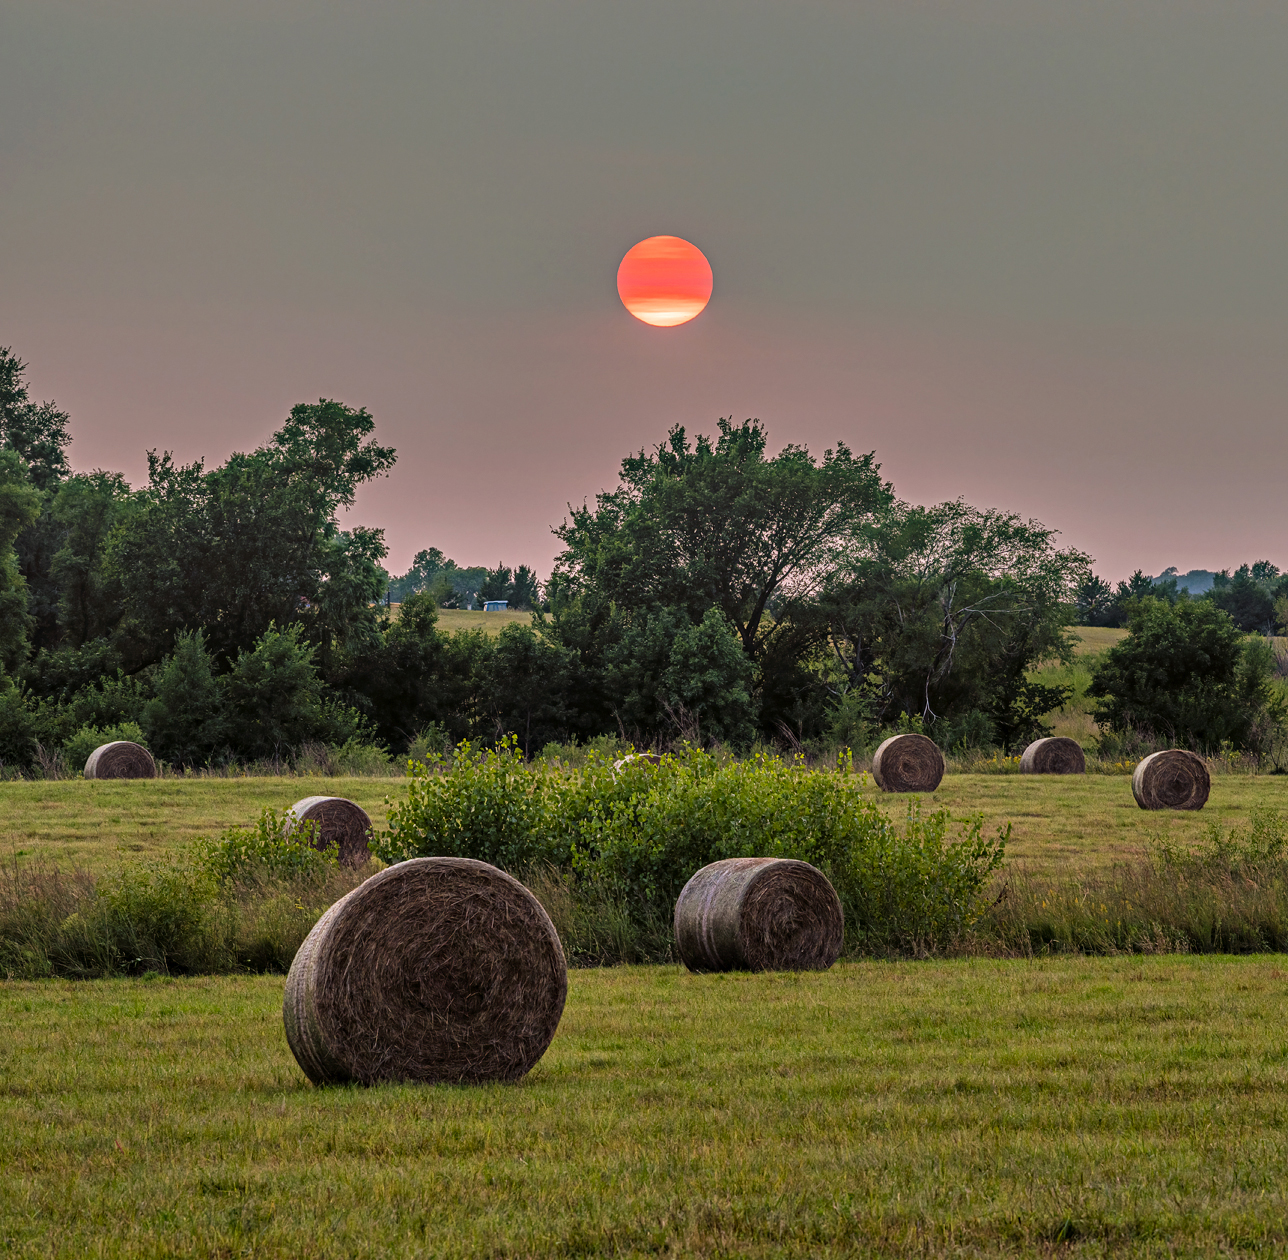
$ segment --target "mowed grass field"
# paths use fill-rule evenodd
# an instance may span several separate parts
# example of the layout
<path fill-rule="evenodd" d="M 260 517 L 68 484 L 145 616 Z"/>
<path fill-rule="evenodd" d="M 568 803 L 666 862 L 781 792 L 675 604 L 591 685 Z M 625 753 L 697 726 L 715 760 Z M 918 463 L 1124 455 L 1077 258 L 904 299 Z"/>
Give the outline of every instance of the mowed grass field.
<path fill-rule="evenodd" d="M 375 1257 L 463 1256 L 1276 1255 L 1288 1248 L 1288 962 L 1264 958 L 1167 958 L 838 964 L 829 974 L 692 976 L 673 966 L 574 972 L 563 1022 L 546 1056 L 521 1084 L 485 1087 L 311 1088 L 293 1061 L 282 1033 L 280 977 L 0 985 L 0 1151 L 0 1252 L 14 1256 Z"/>
<path fill-rule="evenodd" d="M 199 838 L 216 838 L 227 826 L 251 824 L 266 805 L 282 810 L 310 794 L 347 796 L 368 811 L 377 827 L 384 826 L 388 802 L 404 799 L 408 781 L 395 778 L 253 778 L 165 779 L 144 782 L 70 781 L 0 782 L 0 859 L 26 861 L 41 859 L 98 872 L 131 860 L 161 856 Z M 1140 811 L 1132 795 L 1129 777 L 1099 775 L 1052 777 L 953 773 L 930 797 L 916 798 L 883 794 L 868 776 L 855 776 L 856 787 L 899 820 L 915 799 L 923 810 L 947 807 L 956 817 L 982 813 L 988 835 L 1009 823 L 1013 827 L 1007 857 L 1036 872 L 1057 874 L 1099 870 L 1142 855 L 1154 837 L 1193 842 L 1213 820 L 1227 828 L 1245 821 L 1254 807 L 1288 810 L 1288 776 L 1216 775 L 1208 807 L 1197 813 Z"/>

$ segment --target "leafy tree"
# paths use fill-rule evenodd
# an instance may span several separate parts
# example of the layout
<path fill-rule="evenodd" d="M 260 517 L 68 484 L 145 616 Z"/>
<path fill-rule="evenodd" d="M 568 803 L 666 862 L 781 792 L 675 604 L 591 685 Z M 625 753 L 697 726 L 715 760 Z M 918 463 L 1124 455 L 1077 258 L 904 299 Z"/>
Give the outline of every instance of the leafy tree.
<path fill-rule="evenodd" d="M 402 602 L 397 619 L 385 628 L 377 640 L 349 657 L 333 681 L 340 693 L 374 723 L 378 737 L 392 748 L 403 752 L 421 730 L 432 723 L 447 731 L 454 742 L 482 733 L 486 670 L 493 650 L 493 642 L 480 632 L 445 635 L 438 630 L 433 591 L 410 595 Z"/>
<path fill-rule="evenodd" d="M 90 474 L 70 477 L 60 485 L 47 513 L 61 529 L 61 545 L 51 558 L 48 570 L 58 592 L 57 621 L 64 646 L 78 647 L 113 630 L 122 614 L 123 594 L 120 576 L 106 572 L 107 542 L 112 530 L 131 505 L 131 491 L 121 475 L 98 470 Z"/>
<path fill-rule="evenodd" d="M 1085 626 L 1103 626 L 1109 624 L 1115 613 L 1114 591 L 1110 584 L 1094 574 L 1090 574 L 1075 590 L 1075 599 L 1077 624 Z"/>
<path fill-rule="evenodd" d="M 143 728 L 155 754 L 174 764 L 193 766 L 207 764 L 227 745 L 228 729 L 223 688 L 215 673 L 212 659 L 206 648 L 202 631 L 180 633 L 173 652 L 156 678 L 155 697 L 143 710 Z M 297 662 L 293 656 L 288 667 L 295 670 Z"/>
<path fill-rule="evenodd" d="M 272 625 L 257 639 L 252 650 L 241 650 L 225 680 L 229 742 L 240 755 L 253 758 L 283 757 L 309 741 L 340 743 L 363 732 L 357 713 L 328 701 L 314 661 L 314 648 L 303 639 L 303 627 L 297 624 L 280 631 Z"/>
<path fill-rule="evenodd" d="M 1093 675 L 1088 694 L 1101 700 L 1095 711 L 1097 721 L 1114 732 L 1135 731 L 1202 751 L 1215 749 L 1227 740 L 1236 748 L 1258 748 L 1282 719 L 1282 705 L 1272 689 L 1273 654 L 1265 639 L 1242 635 L 1228 614 L 1208 599 L 1168 602 L 1148 597 L 1133 605 L 1128 637 L 1108 651 Z"/>
<path fill-rule="evenodd" d="M 27 386 L 22 377 L 28 365 L 15 356 L 8 347 L 0 347 L 0 449 L 15 451 L 25 463 L 31 481 L 39 490 L 48 490 L 70 473 L 65 451 L 71 440 L 66 427 L 70 417 L 52 402 L 36 403 L 30 400 Z"/>
<path fill-rule="evenodd" d="M 527 626 L 511 624 L 502 628 L 487 666 L 486 679 L 486 706 L 497 737 L 514 734 L 526 758 L 550 741 L 563 738 L 566 733 L 565 677 L 569 668 L 571 653 L 554 642 L 539 636 Z"/>
<path fill-rule="evenodd" d="M 124 589 L 124 611 L 119 632 L 138 665 L 158 660 L 169 651 L 178 630 L 203 628 L 217 660 L 226 661 L 265 633 L 269 625 L 301 624 L 330 666 L 332 653 L 374 633 L 376 614 L 368 602 L 379 595 L 376 562 L 385 552 L 380 530 L 355 530 L 343 537 L 334 516 L 352 504 L 357 485 L 391 466 L 395 452 L 365 440 L 375 424 L 367 412 L 325 400 L 295 407 L 270 444 L 248 455 L 235 454 L 222 466 L 206 473 L 200 463 L 178 467 L 168 455 L 149 454 L 149 486 L 109 541 L 108 569 Z"/>
<path fill-rule="evenodd" d="M 819 590 L 842 554 L 893 496 L 871 454 L 856 458 L 842 442 L 816 462 L 804 447 L 788 446 L 772 458 L 766 455 L 767 435 L 759 421 L 749 420 L 738 426 L 721 418 L 716 442 L 700 434 L 691 445 L 682 426 L 673 427 L 665 444 L 623 460 L 619 488 L 598 496 L 595 508 L 570 509 L 571 518 L 554 531 L 565 545 L 551 581 L 552 604 L 589 591 L 629 609 L 675 607 L 684 609 L 693 623 L 699 623 L 709 608 L 717 608 L 738 635 L 747 656 L 756 661 L 772 648 L 773 626 L 765 621 L 774 601 L 791 596 L 799 600 Z"/>
<path fill-rule="evenodd" d="M 486 576 L 479 590 L 479 598 L 484 601 L 507 600 L 513 594 L 512 570 L 507 566 L 498 564 L 497 568 L 487 570 Z"/>
<path fill-rule="evenodd" d="M 1088 576 L 1089 558 L 1081 552 L 1056 547 L 1052 530 L 1012 514 L 975 509 L 959 501 L 928 508 L 896 504 L 867 531 L 866 541 L 816 604 L 784 610 L 804 628 L 816 623 L 830 663 L 826 673 L 837 696 L 856 691 L 867 694 L 876 722 L 887 725 L 902 714 L 920 719 L 930 729 L 942 717 L 959 724 L 970 713 L 984 715 L 1004 744 L 1016 744 L 1041 731 L 1040 716 L 1064 701 L 1064 690 L 1029 684 L 1026 673 L 1042 659 L 1066 659 L 1070 651 L 1065 628 L 1071 618 L 1073 594 Z"/>
<path fill-rule="evenodd" d="M 1275 581 L 1279 574 L 1278 568 L 1267 561 L 1260 561 L 1251 566 L 1245 564 L 1239 567 L 1232 576 L 1224 570 L 1217 574 L 1213 588 L 1208 597 L 1212 603 L 1229 614 L 1236 626 L 1245 631 L 1254 631 L 1268 635 L 1274 633 L 1276 621 L 1275 600 L 1279 593 Z"/>
<path fill-rule="evenodd" d="M 11 449 L 0 450 L 0 686 L 6 673 L 12 673 L 25 658 L 30 620 L 27 613 L 26 584 L 19 571 L 13 542 L 22 531 L 37 519 L 41 495 L 28 482 L 25 465 L 17 452 Z"/>

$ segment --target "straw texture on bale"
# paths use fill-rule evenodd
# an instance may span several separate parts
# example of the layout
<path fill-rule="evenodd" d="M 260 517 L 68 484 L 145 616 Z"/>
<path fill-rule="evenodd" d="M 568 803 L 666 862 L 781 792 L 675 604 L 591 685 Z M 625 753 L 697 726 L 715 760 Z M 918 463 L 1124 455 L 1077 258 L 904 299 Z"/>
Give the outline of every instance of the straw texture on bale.
<path fill-rule="evenodd" d="M 85 779 L 136 779 L 157 777 L 156 764 L 150 753 L 139 744 L 129 741 L 115 741 L 99 746 L 90 755 L 82 772 Z"/>
<path fill-rule="evenodd" d="M 314 822 L 313 846 L 321 849 L 334 842 L 338 847 L 339 863 L 351 867 L 359 867 L 370 858 L 368 843 L 371 832 L 371 820 L 365 811 L 355 803 L 344 798 L 316 796 L 299 800 L 288 812 L 293 825 L 308 822 Z"/>
<path fill-rule="evenodd" d="M 830 882 L 819 870 L 804 861 L 770 858 L 741 858 L 718 861 L 699 870 L 685 885 L 675 906 L 674 927 L 678 951 L 685 965 L 693 972 L 789 970 L 826 970 L 838 959 L 843 943 L 843 917 L 840 901 Z"/>
<path fill-rule="evenodd" d="M 491 865 L 466 858 L 430 857 L 402 862 L 380 871 L 332 906 L 309 934 L 293 961 L 285 986 L 284 1021 L 289 1046 L 306 1074 L 316 1085 L 383 1081 L 450 1082 L 512 1081 L 522 1077 L 541 1057 L 556 1032 L 567 994 L 567 971 L 559 938 L 544 908 L 524 885 Z"/>
<path fill-rule="evenodd" d="M 1141 809 L 1154 810 L 1162 809 L 1195 810 L 1203 808 L 1210 794 L 1210 774 L 1202 758 L 1187 750 L 1173 749 L 1155 753 L 1145 758 L 1137 765 L 1132 778 L 1133 795 Z"/>
<path fill-rule="evenodd" d="M 1027 746 L 1020 760 L 1020 772 L 1026 774 L 1086 774 L 1086 765 L 1084 751 L 1075 739 L 1057 736 L 1038 739 Z"/>
<path fill-rule="evenodd" d="M 945 762 L 941 751 L 933 741 L 924 735 L 909 733 L 894 736 L 884 741 L 877 749 L 873 759 L 872 772 L 877 785 L 888 792 L 931 792 L 939 786 L 945 771 Z"/>

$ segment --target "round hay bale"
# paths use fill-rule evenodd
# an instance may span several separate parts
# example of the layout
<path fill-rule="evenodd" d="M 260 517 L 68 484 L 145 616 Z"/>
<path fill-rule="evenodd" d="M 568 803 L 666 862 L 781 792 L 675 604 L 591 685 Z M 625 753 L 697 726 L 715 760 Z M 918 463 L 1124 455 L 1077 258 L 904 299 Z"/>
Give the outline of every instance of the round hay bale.
<path fill-rule="evenodd" d="M 558 1026 L 567 992 L 566 965 L 559 938 L 544 908 L 523 884 L 489 864 L 463 857 L 417 858 L 385 868 L 334 904 L 319 921 L 296 954 L 285 984 L 284 1021 L 288 1044 L 305 1073 L 316 1084 L 389 1081 L 446 1082 L 512 1081 L 522 1077 L 545 1052 Z"/>
<path fill-rule="evenodd" d="M 1165 809 L 1196 810 L 1203 808 L 1210 794 L 1210 775 L 1203 758 L 1187 750 L 1173 749 L 1155 753 L 1145 758 L 1137 765 L 1132 778 L 1132 793 L 1141 808 L 1151 810 Z"/>
<path fill-rule="evenodd" d="M 99 746 L 90 755 L 82 772 L 85 779 L 140 779 L 157 777 L 156 763 L 147 749 L 132 741 L 115 741 Z"/>
<path fill-rule="evenodd" d="M 812 865 L 798 860 L 767 858 L 737 858 L 714 862 L 695 873 L 681 892 L 675 907 L 674 926 L 678 950 L 686 966 L 693 972 L 788 970 L 826 970 L 838 959 L 843 943 L 843 915 L 839 898 L 827 878 Z"/>
<path fill-rule="evenodd" d="M 1020 762 L 1020 771 L 1024 774 L 1085 774 L 1086 766 L 1084 752 L 1076 740 L 1066 737 L 1045 737 L 1030 743 L 1025 749 Z"/>
<path fill-rule="evenodd" d="M 344 798 L 315 796 L 300 800 L 288 810 L 289 828 L 305 822 L 315 822 L 313 846 L 319 850 L 334 842 L 338 847 L 340 864 L 358 868 L 370 858 L 368 843 L 372 828 L 371 820 L 364 810 L 355 803 Z"/>
<path fill-rule="evenodd" d="M 894 736 L 884 741 L 877 749 L 873 759 L 872 771 L 874 779 L 883 790 L 890 792 L 932 792 L 939 786 L 945 771 L 945 763 L 942 752 L 934 742 L 924 735 L 909 733 Z"/>

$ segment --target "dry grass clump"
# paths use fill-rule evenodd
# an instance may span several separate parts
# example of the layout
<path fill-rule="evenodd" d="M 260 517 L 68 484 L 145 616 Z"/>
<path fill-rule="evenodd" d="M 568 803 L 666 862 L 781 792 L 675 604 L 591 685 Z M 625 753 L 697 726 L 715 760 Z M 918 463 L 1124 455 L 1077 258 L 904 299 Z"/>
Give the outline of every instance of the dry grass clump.
<path fill-rule="evenodd" d="M 1195 810 L 1203 808 L 1209 797 L 1211 782 L 1207 763 L 1195 753 L 1180 749 L 1171 749 L 1152 754 L 1140 762 L 1133 773 L 1132 792 L 1141 809 L 1152 810 L 1166 809 Z"/>
<path fill-rule="evenodd" d="M 520 1079 L 544 1053 L 558 1026 L 567 993 L 566 963 L 557 933 L 537 898 L 515 879 L 487 863 L 465 858 L 427 857 L 399 863 L 376 874 L 329 909 L 301 946 L 286 981 L 284 1019 L 288 1043 L 304 1071 L 316 1084 L 383 1081 L 456 1082 L 510 1081 Z"/>
<path fill-rule="evenodd" d="M 1075 739 L 1061 736 L 1055 736 L 1038 739 L 1027 746 L 1020 759 L 1020 772 L 1027 774 L 1084 774 L 1086 770 L 1086 759 L 1082 748 Z"/>
<path fill-rule="evenodd" d="M 932 792 L 937 788 L 945 772 L 945 760 L 942 752 L 930 738 L 915 732 L 891 736 L 880 745 L 873 756 L 872 773 L 876 782 L 885 792 Z"/>
<path fill-rule="evenodd" d="M 752 857 L 728 859 L 710 864 L 697 871 L 684 887 L 675 905 L 674 926 L 677 949 L 686 967 L 695 972 L 790 970 L 827 970 L 839 957 L 844 941 L 843 909 L 835 889 L 818 868 L 799 860 Z"/>
<path fill-rule="evenodd" d="M 156 763 L 149 752 L 139 744 L 130 741 L 118 740 L 101 745 L 92 752 L 85 764 L 83 775 L 85 779 L 149 779 L 158 777 Z"/>
<path fill-rule="evenodd" d="M 313 823 L 311 844 L 320 851 L 335 846 L 340 864 L 355 869 L 370 859 L 368 844 L 372 830 L 371 817 L 359 806 L 349 799 L 326 796 L 311 796 L 296 802 L 287 813 L 287 829 L 292 832 L 303 824 Z"/>

